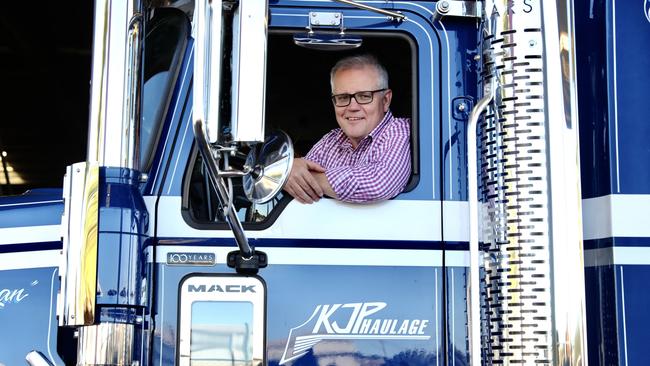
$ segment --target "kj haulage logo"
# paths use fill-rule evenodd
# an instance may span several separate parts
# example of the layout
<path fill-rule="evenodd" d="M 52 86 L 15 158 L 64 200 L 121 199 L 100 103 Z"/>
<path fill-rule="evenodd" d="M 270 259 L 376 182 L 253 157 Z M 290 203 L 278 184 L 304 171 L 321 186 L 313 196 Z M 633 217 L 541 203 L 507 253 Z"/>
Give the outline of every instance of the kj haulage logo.
<path fill-rule="evenodd" d="M 395 319 L 380 317 L 380 312 L 388 306 L 386 302 L 364 302 L 362 303 L 333 304 L 317 305 L 312 314 L 306 322 L 290 330 L 286 347 L 280 362 L 280 366 L 307 354 L 314 345 L 324 340 L 428 340 L 432 337 L 426 334 L 426 330 L 429 325 L 429 319 Z"/>

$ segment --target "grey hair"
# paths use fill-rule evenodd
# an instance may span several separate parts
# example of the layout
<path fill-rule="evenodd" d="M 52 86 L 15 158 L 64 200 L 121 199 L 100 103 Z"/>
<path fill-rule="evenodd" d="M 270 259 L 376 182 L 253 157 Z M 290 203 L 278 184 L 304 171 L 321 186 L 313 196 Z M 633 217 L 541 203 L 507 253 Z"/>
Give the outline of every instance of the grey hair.
<path fill-rule="evenodd" d="M 331 90 L 334 91 L 334 78 L 336 73 L 341 70 L 356 69 L 362 68 L 368 66 L 373 67 L 377 72 L 379 79 L 377 88 L 380 89 L 388 88 L 388 74 L 386 70 L 373 55 L 367 54 L 359 55 L 346 57 L 338 61 L 331 70 L 330 75 Z"/>

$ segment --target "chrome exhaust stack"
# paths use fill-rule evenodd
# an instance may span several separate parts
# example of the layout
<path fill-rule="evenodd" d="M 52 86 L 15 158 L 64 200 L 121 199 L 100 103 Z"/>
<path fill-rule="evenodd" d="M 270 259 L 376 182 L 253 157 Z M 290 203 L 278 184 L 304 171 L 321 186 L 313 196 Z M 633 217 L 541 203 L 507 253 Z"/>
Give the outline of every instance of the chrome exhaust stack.
<path fill-rule="evenodd" d="M 131 312 L 142 312 L 142 304 L 138 263 L 141 257 L 140 245 L 145 231 L 147 215 L 136 187 L 139 182 L 139 134 L 143 32 L 142 2 L 138 0 L 95 0 L 91 99 L 87 161 L 69 166 L 64 181 L 64 213 L 62 218 L 63 260 L 60 266 L 61 286 L 57 307 L 59 326 L 76 328 L 77 340 L 77 365 L 132 365 L 138 362 L 135 317 Z M 129 210 L 139 217 L 134 233 L 128 229 L 100 226 L 100 217 L 120 211 Z M 124 207 L 114 203 L 110 204 L 105 192 L 111 188 L 129 189 L 137 204 L 133 207 Z M 99 253 L 117 246 L 131 250 L 124 257 L 116 256 L 113 263 L 104 263 Z M 115 263 L 131 276 L 123 276 L 136 279 L 129 282 L 114 279 Z M 125 288 L 135 296 L 112 295 L 112 288 Z M 109 239 L 111 229 L 123 233 L 118 240 Z M 102 308 L 112 315 L 107 316 Z"/>
<path fill-rule="evenodd" d="M 472 365 L 500 363 L 571 365 L 586 365 L 586 347 L 584 273 L 582 254 L 581 205 L 575 75 L 572 44 L 572 10 L 570 4 L 550 2 L 515 3 L 505 0 L 489 0 L 484 3 L 481 31 L 482 53 L 481 81 L 484 95 L 469 119 L 475 123 L 486 108 L 478 128 L 480 155 L 476 150 L 476 140 L 470 137 L 468 144 L 470 185 L 469 196 L 472 227 L 470 280 L 471 322 L 470 338 Z M 479 157 L 480 173 L 475 161 Z"/>

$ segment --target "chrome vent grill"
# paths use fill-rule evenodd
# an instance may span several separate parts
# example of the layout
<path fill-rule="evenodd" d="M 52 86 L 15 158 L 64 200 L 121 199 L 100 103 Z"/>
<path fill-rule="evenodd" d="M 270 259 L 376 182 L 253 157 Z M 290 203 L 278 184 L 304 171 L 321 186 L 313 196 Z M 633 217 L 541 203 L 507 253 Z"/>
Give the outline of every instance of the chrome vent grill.
<path fill-rule="evenodd" d="M 481 83 L 492 83 L 497 93 L 479 125 L 480 173 L 479 193 L 482 203 L 481 237 L 483 256 L 482 287 L 482 331 L 483 359 L 485 364 L 552 364 L 552 311 L 551 304 L 548 181 L 544 103 L 543 43 L 539 10 L 526 14 L 520 11 L 517 17 L 508 16 L 507 0 L 500 4 L 487 4 L 482 30 L 482 64 Z"/>

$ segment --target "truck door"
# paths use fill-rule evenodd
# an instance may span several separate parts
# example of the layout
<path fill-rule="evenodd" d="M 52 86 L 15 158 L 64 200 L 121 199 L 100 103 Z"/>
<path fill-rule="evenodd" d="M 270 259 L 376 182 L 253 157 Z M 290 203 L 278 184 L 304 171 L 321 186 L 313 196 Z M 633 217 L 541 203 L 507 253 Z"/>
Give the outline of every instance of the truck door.
<path fill-rule="evenodd" d="M 368 204 L 349 204 L 326 198 L 308 206 L 282 194 L 265 205 L 253 205 L 243 198 L 240 182 L 233 180 L 234 205 L 252 246 L 268 255 L 268 267 L 259 271 L 266 288 L 266 361 L 272 365 L 292 364 L 303 365 L 360 363 L 441 365 L 449 357 L 467 362 L 464 274 L 466 242 L 462 150 L 464 112 L 471 108 L 472 68 L 465 63 L 473 57 L 471 50 L 457 50 L 457 44 L 471 38 L 470 23 L 444 27 L 432 24 L 433 2 L 383 4 L 386 10 L 400 12 L 407 17 L 400 21 L 377 12 L 331 2 L 315 1 L 276 1 L 270 5 L 266 84 L 266 130 L 284 129 L 293 139 L 297 156 L 303 156 L 323 134 L 337 127 L 330 100 L 329 69 L 343 56 L 358 53 L 372 53 L 387 67 L 393 92 L 392 114 L 411 118 L 412 174 L 405 191 L 392 200 Z M 145 197 L 153 222 L 154 239 L 149 248 L 152 275 L 153 343 L 154 364 L 175 364 L 184 358 L 180 331 L 188 328 L 191 334 L 200 328 L 180 310 L 185 300 L 199 289 L 219 291 L 222 275 L 235 273 L 226 264 L 227 253 L 236 249 L 232 233 L 215 208 L 216 199 L 193 141 L 191 126 L 191 60 L 186 58 L 180 70 L 165 129 L 169 132 L 160 143 Z M 296 35 L 306 33 L 317 42 L 340 32 L 363 42 L 357 49 L 334 52 L 296 46 Z M 189 344 L 189 363 L 211 362 L 223 356 L 215 345 Z M 205 283 L 184 287 L 182 282 L 208 276 L 214 287 Z M 208 310 L 206 323 L 220 322 Z"/>

